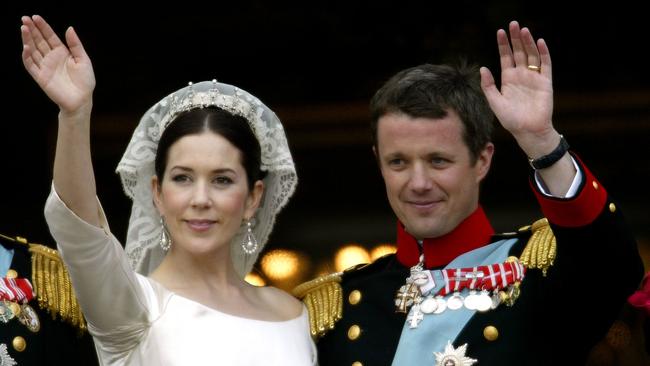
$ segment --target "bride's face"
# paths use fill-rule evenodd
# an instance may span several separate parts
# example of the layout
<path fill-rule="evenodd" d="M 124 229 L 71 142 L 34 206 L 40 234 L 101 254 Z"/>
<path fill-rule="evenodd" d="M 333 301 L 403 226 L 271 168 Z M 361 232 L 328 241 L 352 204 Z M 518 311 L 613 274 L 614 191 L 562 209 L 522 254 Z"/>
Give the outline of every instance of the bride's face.
<path fill-rule="evenodd" d="M 228 248 L 230 242 L 239 229 L 242 222 L 253 216 L 261 198 L 263 187 L 260 180 L 249 190 L 246 173 L 241 161 L 241 152 L 225 138 L 212 132 L 204 132 L 200 134 L 184 136 L 174 143 L 168 151 L 167 165 L 161 182 L 155 176 L 153 183 L 154 199 L 159 212 L 164 218 L 173 242 L 173 250 L 182 250 L 194 255 L 200 255 Z"/>

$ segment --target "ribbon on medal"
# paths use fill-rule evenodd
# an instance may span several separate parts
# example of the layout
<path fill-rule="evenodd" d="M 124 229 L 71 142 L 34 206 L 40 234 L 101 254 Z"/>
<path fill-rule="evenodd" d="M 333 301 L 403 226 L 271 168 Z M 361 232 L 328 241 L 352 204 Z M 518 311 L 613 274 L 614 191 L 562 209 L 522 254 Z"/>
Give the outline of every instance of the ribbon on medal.
<path fill-rule="evenodd" d="M 410 276 L 406 279 L 406 284 L 400 288 L 395 298 L 396 312 L 409 313 L 408 320 L 410 328 L 416 328 L 423 318 L 423 314 L 440 314 L 449 309 L 454 311 L 463 307 L 482 312 L 497 308 L 502 302 L 511 307 L 519 295 L 519 286 L 526 273 L 526 267 L 522 265 L 516 257 L 511 257 L 506 262 L 465 268 L 451 268 L 441 270 L 444 286 L 435 294 L 429 293 L 435 286 L 431 272 L 423 269 L 423 261 L 412 267 Z M 460 291 L 469 289 L 469 294 L 463 296 Z M 412 306 L 414 311 L 408 312 Z"/>
<path fill-rule="evenodd" d="M 40 322 L 36 313 L 32 307 L 27 303 L 35 297 L 32 285 L 27 278 L 13 278 L 5 277 L 0 280 L 0 321 L 6 323 L 15 317 L 32 332 L 37 332 L 40 328 Z"/>

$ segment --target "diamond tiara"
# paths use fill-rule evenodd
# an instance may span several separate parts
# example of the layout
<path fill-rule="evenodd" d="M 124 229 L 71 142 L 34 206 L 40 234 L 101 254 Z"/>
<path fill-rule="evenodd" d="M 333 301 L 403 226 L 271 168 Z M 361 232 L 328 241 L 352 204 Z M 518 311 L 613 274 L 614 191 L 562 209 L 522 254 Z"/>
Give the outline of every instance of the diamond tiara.
<path fill-rule="evenodd" d="M 260 113 L 257 110 L 261 102 L 253 100 L 248 101 L 244 99 L 245 95 L 240 89 L 234 87 L 234 95 L 229 95 L 219 92 L 217 80 L 213 78 L 211 87 L 206 91 L 195 91 L 192 81 L 188 83 L 187 92 L 180 96 L 177 93 L 171 98 L 169 112 L 161 119 L 160 126 L 160 136 L 170 123 L 181 113 L 196 109 L 214 106 L 245 118 L 255 132 L 255 123 L 253 123 Z"/>

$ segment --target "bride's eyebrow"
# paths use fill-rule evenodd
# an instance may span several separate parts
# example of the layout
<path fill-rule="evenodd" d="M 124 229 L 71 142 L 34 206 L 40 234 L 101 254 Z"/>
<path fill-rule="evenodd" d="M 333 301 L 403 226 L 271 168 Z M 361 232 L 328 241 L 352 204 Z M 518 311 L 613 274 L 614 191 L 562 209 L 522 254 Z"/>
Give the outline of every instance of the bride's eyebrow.
<path fill-rule="evenodd" d="M 223 173 L 231 173 L 236 174 L 235 170 L 231 168 L 219 168 L 211 171 L 212 174 Z M 171 171 L 176 170 L 180 170 L 186 172 L 192 172 L 195 170 L 189 167 L 177 165 L 178 166 L 174 166 L 169 170 Z"/>

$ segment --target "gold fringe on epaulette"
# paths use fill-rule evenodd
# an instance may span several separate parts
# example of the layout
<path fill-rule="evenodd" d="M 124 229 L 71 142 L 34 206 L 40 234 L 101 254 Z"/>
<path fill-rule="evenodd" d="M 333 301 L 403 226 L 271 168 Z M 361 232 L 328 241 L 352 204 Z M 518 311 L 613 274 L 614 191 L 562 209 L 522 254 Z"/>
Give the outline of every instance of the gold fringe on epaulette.
<path fill-rule="evenodd" d="M 48 310 L 54 319 L 58 315 L 64 321 L 79 329 L 82 332 L 86 330 L 86 323 L 84 319 L 79 305 L 73 290 L 68 272 L 62 260 L 57 251 L 48 247 L 37 244 L 29 244 L 29 250 L 32 254 L 32 283 L 41 308 Z"/>
<path fill-rule="evenodd" d="M 556 239 L 547 219 L 545 218 L 536 221 L 531 226 L 532 234 L 519 259 L 523 265 L 530 269 L 532 268 L 541 269 L 544 276 L 546 276 L 548 270 L 553 264 L 556 257 Z"/>
<path fill-rule="evenodd" d="M 341 280 L 341 273 L 333 273 L 302 284 L 293 289 L 292 294 L 303 301 L 309 313 L 311 335 L 315 338 L 321 337 L 330 330 L 334 328 L 336 322 L 341 319 L 343 302 L 342 288 L 340 284 Z"/>

